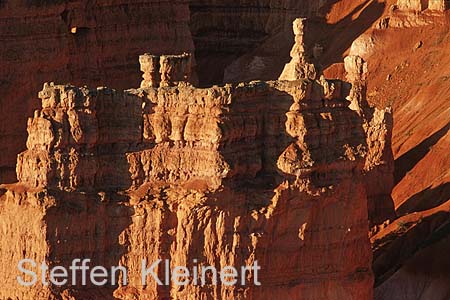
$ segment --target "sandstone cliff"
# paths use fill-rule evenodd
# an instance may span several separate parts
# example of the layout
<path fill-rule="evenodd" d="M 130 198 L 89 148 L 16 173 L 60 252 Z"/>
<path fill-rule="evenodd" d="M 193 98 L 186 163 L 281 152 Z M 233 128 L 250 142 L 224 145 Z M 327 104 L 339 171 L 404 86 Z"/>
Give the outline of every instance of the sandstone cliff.
<path fill-rule="evenodd" d="M 371 221 L 375 256 L 374 267 L 377 285 L 376 299 L 426 299 L 448 294 L 445 288 L 448 277 L 438 266 L 445 263 L 428 257 L 440 255 L 447 247 L 445 240 L 437 241 L 445 236 L 449 195 L 449 178 L 448 87 L 448 1 L 438 0 L 421 1 L 411 0 L 366 1 L 360 0 L 320 1 L 189 1 L 112 1 L 84 1 L 0 1 L 0 108 L 0 183 L 15 181 L 16 155 L 26 148 L 27 126 L 30 132 L 27 152 L 20 154 L 17 170 L 25 184 L 0 188 L 0 195 L 10 200 L 1 202 L 3 220 L 18 231 L 3 229 L 2 249 L 7 253 L 1 264 L 7 266 L 22 250 L 29 257 L 34 250 L 38 259 L 48 256 L 48 245 L 62 244 L 64 240 L 45 236 L 43 224 L 53 223 L 48 232 L 60 231 L 67 226 L 57 219 L 62 215 L 70 222 L 93 224 L 99 219 L 113 217 L 118 227 L 110 233 L 103 227 L 109 223 L 83 229 L 82 239 L 77 228 L 63 234 L 86 241 L 100 240 L 95 250 L 83 250 L 86 256 L 102 255 L 97 261 L 103 265 L 114 264 L 127 252 L 122 240 L 118 246 L 117 237 L 131 224 L 129 208 L 104 203 L 138 201 L 146 191 L 145 185 L 132 197 L 114 192 L 131 186 L 134 191 L 149 176 L 160 178 L 184 178 L 183 189 L 206 189 L 229 182 L 209 170 L 201 173 L 194 163 L 188 167 L 195 173 L 172 171 L 194 155 L 183 146 L 176 156 L 177 165 L 151 173 L 147 160 L 162 160 L 170 151 L 160 145 L 157 156 L 147 151 L 158 143 L 151 124 L 156 123 L 171 127 L 165 116 L 166 104 L 155 117 L 146 99 L 147 113 L 131 104 L 139 120 L 147 118 L 142 145 L 133 145 L 122 136 L 116 145 L 115 135 L 99 129 L 98 122 L 103 118 L 103 128 L 129 127 L 116 109 L 100 109 L 105 116 L 119 118 L 111 127 L 103 117 L 97 118 L 97 107 L 87 99 L 99 99 L 100 104 L 109 101 L 124 111 L 129 109 L 118 104 L 125 98 L 147 98 L 138 91 L 117 92 L 106 88 L 92 89 L 53 85 L 40 95 L 45 102 L 53 97 L 44 94 L 76 93 L 82 107 L 55 107 L 47 103 L 27 125 L 26 118 L 40 107 L 34 96 L 44 81 L 72 82 L 77 85 L 106 85 L 121 89 L 137 85 L 139 80 L 137 56 L 149 50 L 159 60 L 162 54 L 179 54 L 194 51 L 194 39 L 200 61 L 201 83 L 277 78 L 288 60 L 292 44 L 291 20 L 298 16 L 317 16 L 324 19 L 315 23 L 311 32 L 323 53 L 318 62 L 329 78 L 346 78 L 341 57 L 348 54 L 362 56 L 369 64 L 367 95 L 370 103 L 379 109 L 362 108 L 359 98 L 366 90 L 361 84 L 350 106 L 361 118 L 369 150 L 364 168 L 364 179 Z M 394 220 L 391 194 L 393 158 L 388 146 L 392 140 L 396 163 L 394 201 L 400 220 Z M 246 157 L 254 166 L 245 169 L 259 170 L 260 164 L 252 152 Z M 391 138 L 392 114 L 382 109 L 387 104 L 392 105 L 395 116 L 394 131 Z M 291 147 L 278 162 L 288 161 L 289 155 L 298 156 L 297 149 Z M 281 136 L 264 142 L 277 150 Z M 84 254 L 74 247 L 52 253 Z M 209 119 L 203 118 L 190 127 L 205 128 Z M 41 210 L 58 203 L 59 209 L 44 215 Z M 9 287 L 8 292 L 27 298 L 32 296 Z M 112 297 L 112 289 L 98 292 L 97 297 Z M 150 189 L 152 193 L 166 200 L 166 191 Z M 172 134 L 159 134 L 161 141 L 169 139 L 170 148 Z M 235 153 L 245 152 L 248 147 L 244 141 Z M 203 173 L 200 180 L 186 179 Z M 184 140 L 177 134 L 175 140 L 182 145 Z M 209 158 L 212 152 L 208 151 L 201 159 Z M 96 290 L 86 292 L 92 298 Z M 266 164 L 277 173 L 275 165 Z M 176 124 L 184 124 L 184 116 Z M 61 294 L 69 299 L 69 291 Z M 140 291 L 128 291 L 129 296 Z M 291 112 L 291 118 L 300 119 Z M 227 171 L 229 166 L 218 167 Z"/>
<path fill-rule="evenodd" d="M 39 106 L 33 97 L 43 83 L 54 79 L 79 85 L 89 85 L 93 86 L 106 85 L 121 89 L 136 85 L 139 81 L 139 65 L 136 59 L 140 54 L 150 50 L 153 54 L 193 52 L 194 47 L 189 26 L 189 9 L 187 1 L 136 1 L 114 0 L 88 1 L 22 1 L 9 0 L 0 2 L 0 81 L 0 121 L 0 182 L 13 182 L 15 178 L 14 168 L 17 154 L 25 149 L 26 131 L 26 119 Z"/>
<path fill-rule="evenodd" d="M 17 163 L 18 184 L 4 186 L 4 195 L 0 198 L 2 263 L 9 271 L 0 278 L 4 284 L 0 296 L 33 299 L 43 295 L 47 299 L 204 299 L 359 299 L 372 299 L 371 251 L 367 235 L 368 224 L 366 176 L 384 150 L 389 132 L 384 111 L 374 112 L 366 105 L 364 90 L 365 64 L 359 57 L 349 57 L 347 64 L 349 82 L 319 78 L 292 78 L 288 81 L 258 81 L 199 89 L 171 75 L 181 74 L 185 81 L 189 79 L 187 56 L 171 56 L 166 69 L 163 55 L 159 60 L 161 68 L 149 67 L 157 56 L 145 55 L 141 59 L 144 75 L 143 88 L 120 92 L 105 88 L 91 89 L 65 85 L 45 84 L 39 96 L 43 105 L 28 122 L 27 150 L 19 155 Z M 18 286 L 13 273 L 21 255 L 67 266 L 73 257 L 91 257 L 95 263 L 107 266 L 120 264 L 129 267 L 129 284 L 110 288 L 39 286 L 32 289 Z M 261 286 L 189 285 L 183 289 L 176 285 L 160 286 L 150 280 L 144 287 L 140 281 L 140 261 L 143 257 L 152 262 L 159 258 L 171 260 L 171 265 L 190 265 L 195 258 L 199 265 L 231 266 L 250 265 L 257 260 L 261 265 Z M 14 215 L 19 215 L 24 222 L 18 222 Z"/>

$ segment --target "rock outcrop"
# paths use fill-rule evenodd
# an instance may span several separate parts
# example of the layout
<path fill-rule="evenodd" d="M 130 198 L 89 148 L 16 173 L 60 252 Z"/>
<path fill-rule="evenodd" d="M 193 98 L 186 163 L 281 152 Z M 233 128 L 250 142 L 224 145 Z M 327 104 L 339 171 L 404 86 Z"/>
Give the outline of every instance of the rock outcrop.
<path fill-rule="evenodd" d="M 99 86 L 104 85 L 122 89 L 137 85 L 140 79 L 137 57 L 148 50 L 155 55 L 170 54 L 194 53 L 194 46 L 189 25 L 190 16 L 188 1 L 136 1 L 114 0 L 84 1 L 21 1 L 8 0 L 0 2 L 0 80 L 0 121 L 0 182 L 15 182 L 15 165 L 17 154 L 24 150 L 27 135 L 26 128 L 26 119 L 40 106 L 34 99 L 35 93 L 42 87 L 42 83 L 52 81 L 55 77 L 62 82 L 70 82 L 77 85 Z"/>
<path fill-rule="evenodd" d="M 374 256 L 373 268 L 375 277 L 375 299 L 380 300 L 401 299 L 415 300 L 447 299 L 450 276 L 446 270 L 449 259 L 441 253 L 448 251 L 449 206 L 450 194 L 449 186 L 450 176 L 449 172 L 450 158 L 446 153 L 450 145 L 448 105 L 449 98 L 447 76 L 441 73 L 450 68 L 450 42 L 447 38 L 449 30 L 449 15 L 427 9 L 420 13 L 396 9 L 393 5 L 380 20 L 384 21 L 364 34 L 374 38 L 374 48 L 369 59 L 370 72 L 368 74 L 368 101 L 376 105 L 391 103 L 394 111 L 394 122 L 392 138 L 392 148 L 395 160 L 394 187 L 392 195 L 397 217 L 393 220 L 378 225 L 372 233 Z"/>
<path fill-rule="evenodd" d="M 419 12 L 425 10 L 428 6 L 428 0 L 398 0 L 397 3 L 398 8 L 401 10 L 406 10 L 417 11 Z"/>
<path fill-rule="evenodd" d="M 285 67 L 278 80 L 287 80 L 308 79 L 315 80 L 317 76 L 317 72 L 314 64 L 310 62 L 313 55 L 313 48 L 309 45 L 307 43 L 305 35 L 305 32 L 307 32 L 307 28 L 305 28 L 307 24 L 306 19 L 295 19 L 293 27 L 295 38 L 295 43 L 290 54 L 292 59 Z"/>
<path fill-rule="evenodd" d="M 386 144 L 374 144 L 373 138 L 383 116 L 372 119 L 349 107 L 351 100 L 364 108 L 363 71 L 358 58 L 350 59 L 357 64 L 349 68 L 349 78 L 354 79 L 352 86 L 342 81 L 299 79 L 287 81 L 257 82 L 200 89 L 179 80 L 158 87 L 157 57 L 141 56 L 142 70 L 146 72 L 144 88 L 119 92 L 107 88 L 91 89 L 64 85 L 46 84 L 40 95 L 42 106 L 28 122 L 27 150 L 19 155 L 17 167 L 19 183 L 7 186 L 0 202 L 1 228 L 6 228 L 0 239 L 3 263 L 10 272 L 0 275 L 5 287 L 0 290 L 0 297 L 18 297 L 22 299 L 35 299 L 38 295 L 60 299 L 86 299 L 90 297 L 129 299 L 271 299 L 372 299 L 371 253 L 367 233 L 367 193 L 364 179 L 368 164 L 376 168 L 372 158 Z M 19 287 L 12 274 L 21 255 L 67 266 L 73 257 L 92 257 L 93 263 L 107 266 L 122 265 L 128 268 L 128 282 L 111 287 L 41 286 L 31 288 Z M 261 266 L 260 286 L 251 284 L 257 274 L 249 272 L 246 279 L 250 284 L 237 286 L 215 285 L 211 282 L 203 286 L 189 284 L 183 288 L 174 284 L 160 286 L 150 280 L 141 285 L 140 260 L 155 261 L 159 259 L 170 259 L 170 266 L 213 265 L 217 267 L 251 265 L 257 260 Z M 16 221 L 14 214 L 20 215 L 27 225 Z M 158 274 L 165 276 L 163 268 L 158 268 Z M 14 236 L 23 231 L 26 238 Z"/>
<path fill-rule="evenodd" d="M 394 219 L 395 215 L 394 205 L 391 195 L 392 190 L 394 186 L 394 160 L 392 150 L 390 146 L 392 142 L 392 137 L 393 119 L 390 106 L 384 109 L 380 109 L 376 107 L 370 107 L 366 99 L 368 69 L 367 64 L 360 56 L 347 56 L 344 61 L 345 68 L 347 75 L 347 79 L 352 85 L 348 98 L 350 102 L 349 108 L 353 110 L 364 119 L 363 126 L 367 138 L 368 152 L 364 169 L 366 173 L 365 182 L 368 201 L 369 217 L 371 226 L 375 226 Z"/>
<path fill-rule="evenodd" d="M 429 9 L 433 11 L 443 11 L 447 10 L 450 6 L 450 1 L 446 0 L 398 0 L 397 5 L 400 10 L 413 11 L 420 12 L 426 10 L 424 9 Z"/>
<path fill-rule="evenodd" d="M 141 88 L 176 85 L 181 82 L 191 82 L 191 69 L 192 63 L 190 54 L 185 53 L 181 55 L 166 55 L 158 56 L 147 54 L 141 55 L 139 59 L 141 66 L 141 71 L 144 72 L 143 77 L 144 80 L 141 83 Z"/>

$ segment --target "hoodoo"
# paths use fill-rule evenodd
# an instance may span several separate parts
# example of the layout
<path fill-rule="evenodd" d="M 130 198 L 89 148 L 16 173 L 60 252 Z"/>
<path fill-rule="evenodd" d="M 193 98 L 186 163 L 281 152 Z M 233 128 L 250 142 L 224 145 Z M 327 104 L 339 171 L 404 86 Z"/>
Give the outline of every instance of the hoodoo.
<path fill-rule="evenodd" d="M 349 83 L 315 75 L 315 65 L 308 63 L 302 42 L 304 19 L 294 21 L 296 40 L 291 61 L 279 81 L 258 81 L 197 89 L 189 83 L 190 56 L 142 55 L 140 59 L 144 80 L 140 88 L 121 92 L 106 88 L 90 89 L 68 85 L 46 84 L 39 94 L 42 106 L 28 122 L 27 150 L 18 156 L 17 171 L 19 183 L 7 186 L 0 203 L 0 228 L 7 228 L 0 237 L 4 270 L 0 277 L 3 283 L 0 298 L 34 299 L 40 295 L 73 299 L 114 298 L 239 299 L 371 300 L 373 295 L 370 246 L 368 238 L 368 197 L 372 193 L 364 178 L 379 167 L 378 161 L 388 146 L 389 125 L 384 111 L 371 112 L 365 98 L 365 64 L 358 56 L 346 59 Z M 76 257 L 91 257 L 93 265 L 126 266 L 128 283 L 110 287 L 37 285 L 33 288 L 20 286 L 15 280 L 16 265 L 23 255 L 53 264 L 68 265 Z M 201 286 L 192 284 L 160 286 L 152 281 L 141 283 L 141 259 L 151 262 L 160 259 L 170 262 L 170 268 L 189 265 L 194 259 L 199 266 L 231 267 L 251 266 L 258 262 L 261 285 L 218 285 L 212 280 Z M 248 272 L 247 282 L 253 282 L 254 273 Z M 164 268 L 157 268 L 158 275 L 164 278 Z M 18 232 L 22 238 L 11 243 Z"/>

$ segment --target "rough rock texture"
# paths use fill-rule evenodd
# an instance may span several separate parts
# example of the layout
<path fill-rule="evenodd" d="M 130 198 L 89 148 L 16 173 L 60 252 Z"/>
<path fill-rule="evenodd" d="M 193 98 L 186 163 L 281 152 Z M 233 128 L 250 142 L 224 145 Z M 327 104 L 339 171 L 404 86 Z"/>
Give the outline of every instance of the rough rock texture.
<path fill-rule="evenodd" d="M 373 158 L 383 154 L 383 137 L 376 142 L 374 136 L 385 136 L 382 113 L 374 113 L 373 118 L 367 116 L 364 89 L 364 62 L 355 56 L 348 63 L 350 84 L 340 81 L 298 79 L 289 81 L 257 82 L 199 89 L 184 82 L 174 82 L 173 86 L 149 87 L 121 92 L 103 88 L 94 90 L 66 85 L 45 84 L 40 96 L 43 105 L 28 122 L 27 150 L 18 156 L 17 171 L 20 183 L 3 187 L 7 191 L 0 199 L 2 253 L 16 253 L 4 264 L 8 270 L 15 268 L 18 253 L 65 265 L 69 264 L 71 256 L 93 257 L 95 262 L 105 265 L 121 264 L 129 268 L 129 285 L 116 286 L 114 291 L 108 288 L 40 287 L 30 290 L 10 281 L 11 274 L 1 274 L 0 280 L 8 285 L 0 290 L 0 296 L 33 299 L 37 293 L 58 299 L 84 299 L 95 297 L 123 299 L 306 299 L 311 300 L 372 299 L 371 251 L 367 235 L 367 195 L 365 179 L 369 165 L 376 169 Z M 261 264 L 261 286 L 189 285 L 183 289 L 175 285 L 159 286 L 151 280 L 143 287 L 140 282 L 140 261 L 143 257 L 152 262 L 158 258 L 170 258 L 172 266 L 191 265 L 194 258 L 199 265 L 232 266 L 251 265 L 255 260 Z M 9 245 L 8 241 L 18 232 L 28 231 L 29 239 Z M 24 220 L 35 225 L 24 228 L 11 215 L 19 210 Z M 154 58 L 148 55 L 142 62 L 153 64 Z M 348 108 L 351 103 L 361 109 Z M 81 223 L 80 228 L 67 225 Z"/>
<path fill-rule="evenodd" d="M 195 51 L 189 27 L 189 9 L 187 1 L 143 1 L 133 0 L 67 1 L 20 1 L 9 0 L 0 2 L 0 85 L 0 153 L 0 182 L 13 182 L 15 178 L 15 163 L 17 154 L 25 149 L 26 131 L 26 119 L 38 106 L 34 96 L 44 83 L 56 78 L 62 82 L 69 82 L 82 86 L 86 84 L 92 86 L 105 85 L 120 89 L 137 86 L 140 77 L 139 72 L 138 56 L 147 51 L 157 55 L 191 53 Z"/>
<path fill-rule="evenodd" d="M 435 11 L 444 11 L 450 7 L 449 5 L 449 1 L 447 0 L 398 0 L 397 5 L 400 10 L 407 10 L 420 12 L 426 9 L 429 9 Z"/>
<path fill-rule="evenodd" d="M 260 79 L 276 79 L 282 70 L 283 64 L 275 75 L 267 78 L 263 71 L 270 67 L 274 68 L 277 61 L 283 63 L 289 56 L 290 44 L 284 49 L 280 46 L 291 42 L 291 29 L 292 21 L 299 17 L 314 17 L 321 14 L 320 9 L 326 4 L 326 0 L 316 0 L 312 1 L 306 0 L 293 1 L 283 0 L 262 0 L 258 1 L 236 0 L 220 0 L 216 1 L 204 0 L 190 0 L 191 18 L 190 24 L 195 45 L 198 70 L 201 86 L 207 86 L 213 84 L 242 81 L 246 73 L 252 73 L 249 80 Z M 245 67 L 241 64 L 230 65 L 242 56 L 252 52 L 256 48 L 268 41 L 269 46 L 265 48 L 263 55 L 258 55 Z M 240 75 L 234 71 L 246 68 L 246 72 Z M 273 59 L 274 54 L 277 58 Z"/>
<path fill-rule="evenodd" d="M 3 271 L 0 276 L 3 283 L 0 292 L 0 299 L 21 299 L 25 300 L 62 299 L 66 300 L 81 299 L 112 299 L 113 287 L 96 287 L 88 286 L 76 293 L 70 288 L 66 287 L 62 289 L 55 286 L 43 286 L 40 281 L 32 288 L 27 288 L 18 285 L 16 277 L 18 275 L 17 262 L 26 257 L 39 263 L 46 261 L 49 266 L 62 265 L 68 268 L 73 258 L 91 258 L 94 265 L 99 265 L 109 268 L 117 265 L 126 249 L 122 241 L 121 234 L 126 226 L 130 225 L 129 216 L 133 213 L 130 208 L 119 203 L 124 198 L 113 194 L 90 194 L 41 189 L 31 189 L 20 184 L 8 186 L 8 190 L 0 202 L 2 234 L 0 240 L 0 261 Z M 80 275 L 76 285 L 82 286 Z"/>
<path fill-rule="evenodd" d="M 450 8 L 450 1 L 446 0 L 429 0 L 428 8 L 431 10 L 440 11 L 445 11 L 445 10 Z"/>
<path fill-rule="evenodd" d="M 431 299 L 447 299 L 450 276 L 442 270 L 448 265 L 447 256 L 442 254 L 448 251 L 448 230 L 450 190 L 450 162 L 448 152 L 450 144 L 449 121 L 449 98 L 450 94 L 448 82 L 450 65 L 449 53 L 450 45 L 449 16 L 447 12 L 443 14 L 428 9 L 420 13 L 388 9 L 384 14 L 365 35 L 373 38 L 373 47 L 368 59 L 369 68 L 367 93 L 369 102 L 377 104 L 388 103 L 392 105 L 394 120 L 392 139 L 392 148 L 395 160 L 394 187 L 392 196 L 398 217 L 374 228 L 372 239 L 374 253 L 375 299 L 403 299 L 408 300 Z"/>
<path fill-rule="evenodd" d="M 127 172 L 128 165 L 123 156 L 125 152 L 133 150 L 134 144 L 140 141 L 142 119 L 141 104 L 136 100 L 136 96 L 129 92 L 118 94 L 114 91 L 106 88 L 99 88 L 95 91 L 84 88 L 79 89 L 72 86 L 55 86 L 51 84 L 44 84 L 44 88 L 39 94 L 42 101 L 42 110 L 35 111 L 34 117 L 28 120 L 28 129 L 27 151 L 18 155 L 17 172 L 19 181 L 34 187 L 44 187 L 66 189 L 77 189 L 91 187 L 103 189 L 108 187 L 125 188 L 130 185 L 123 177 L 123 172 Z"/>
<path fill-rule="evenodd" d="M 347 80 L 353 84 L 352 89 L 348 98 L 351 102 L 349 108 L 355 111 L 363 118 L 364 122 L 363 127 L 366 133 L 368 146 L 370 150 L 367 156 L 365 167 L 366 174 L 365 179 L 366 190 L 368 199 L 369 218 L 371 226 L 378 225 L 395 218 L 395 212 L 391 192 L 394 186 L 394 160 L 392 150 L 390 146 L 392 142 L 392 135 L 393 119 L 390 107 L 383 109 L 369 106 L 366 100 L 366 84 L 368 68 L 366 63 L 360 56 L 347 56 L 344 61 L 345 68 L 347 75 Z"/>
<path fill-rule="evenodd" d="M 446 294 L 448 274 L 438 268 L 447 247 L 444 240 L 435 248 L 423 243 L 425 231 L 430 231 L 431 238 L 438 240 L 447 235 L 444 222 L 448 217 L 439 212 L 449 210 L 443 206 L 449 199 L 449 163 L 448 98 L 449 40 L 448 14 L 435 13 L 442 10 L 442 1 L 428 1 L 428 8 L 420 13 L 396 9 L 396 0 L 381 1 L 341 0 L 328 2 L 325 7 L 327 27 L 316 34 L 324 44 L 323 66 L 331 65 L 328 71 L 332 78 L 345 78 L 343 64 L 336 64 L 348 53 L 361 56 L 368 61 L 371 71 L 368 75 L 368 96 L 370 103 L 380 107 L 392 104 L 395 118 L 394 126 L 393 147 L 396 163 L 395 189 L 393 195 L 399 216 L 418 217 L 412 222 L 421 224 L 412 234 L 386 235 L 395 242 L 395 246 L 376 248 L 375 274 L 378 279 L 377 299 L 434 299 Z M 44 81 L 55 80 L 77 84 L 106 84 L 120 89 L 135 85 L 139 82 L 137 55 L 149 50 L 157 57 L 164 53 L 180 53 L 193 50 L 192 41 L 185 45 L 186 26 L 178 23 L 176 32 L 172 32 L 173 20 L 185 20 L 184 4 L 180 5 L 174 14 L 170 7 L 175 3 L 131 1 L 108 1 L 112 6 L 103 6 L 107 1 L 100 1 L 102 12 L 95 12 L 95 18 L 82 17 L 84 11 L 96 11 L 97 7 L 83 6 L 80 1 L 72 1 L 68 4 L 55 1 L 26 1 L 28 9 L 24 7 L 25 1 L 0 1 L 1 66 L 0 71 L 1 108 L 0 135 L 0 182 L 14 180 L 15 155 L 25 148 L 26 132 L 26 116 L 31 116 L 38 103 L 32 97 Z M 191 1 L 192 18 L 190 23 L 201 59 L 200 68 L 204 77 L 213 82 L 220 82 L 223 76 L 230 81 L 259 78 L 270 79 L 277 78 L 289 57 L 291 44 L 290 19 L 308 14 L 310 4 L 322 6 L 322 1 L 203 1 Z M 17 230 L 23 236 L 14 248 L 20 249 L 28 247 L 28 237 L 41 236 L 40 210 L 25 212 L 12 209 L 10 213 L 1 214 L 14 226 L 22 226 L 18 221 L 36 217 L 37 225 L 28 236 L 26 227 Z M 389 196 L 387 184 L 389 172 L 384 172 L 382 178 L 376 175 L 371 180 L 374 192 L 382 191 L 382 198 Z M 370 138 L 380 145 L 377 135 L 387 143 L 390 136 L 383 133 L 391 115 L 381 115 L 376 123 L 380 129 Z M 382 239 L 388 228 L 395 228 L 402 232 L 410 226 L 401 219 L 390 225 L 390 220 L 373 231 Z M 373 209 L 369 200 L 369 210 L 383 222 L 392 213 L 392 209 Z M 11 246 L 11 240 L 17 240 L 16 235 L 2 227 L 5 238 L 1 250 Z M 187 183 L 188 188 L 203 188 L 209 185 L 195 180 Z M 422 222 L 422 211 L 434 208 L 429 222 Z M 23 185 L 14 189 L 20 196 L 7 194 L 10 199 L 23 199 Z M 48 121 L 36 121 L 35 129 L 41 126 L 48 133 Z M 82 16 L 73 18 L 73 26 L 68 27 L 66 14 Z M 84 27 L 83 22 L 88 19 L 90 24 L 96 24 L 95 31 Z M 406 260 L 415 254 L 426 253 L 424 258 Z M 383 266 L 388 275 L 384 278 L 377 266 Z M 160 15 L 170 16 L 170 22 L 164 22 Z M 100 298 L 110 297 L 112 291 L 106 291 Z M 419 274 L 424 265 L 431 267 L 424 269 L 425 277 Z M 384 159 L 386 171 L 393 167 Z M 88 42 L 79 39 L 80 35 L 89 37 Z M 30 182 L 39 182 L 31 176 L 26 176 Z M 100 192 L 100 199 L 107 200 L 106 194 Z M 35 249 L 45 249 L 45 245 L 38 244 Z M 32 43 L 34 54 L 27 51 Z M 6 189 L 0 188 L 0 196 L 4 195 Z M 118 235 L 112 234 L 111 240 L 116 241 Z M 77 171 L 69 175 L 80 178 Z M 90 200 L 99 198 L 95 192 Z M 378 165 L 375 170 L 382 170 L 384 166 Z M 148 18 L 156 10 L 158 15 Z M 112 185 L 104 189 L 116 189 Z M 366 194 L 370 190 L 366 184 Z M 58 194 L 57 199 L 65 199 Z"/>
<path fill-rule="evenodd" d="M 299 18 L 294 21 L 293 28 L 294 33 L 295 37 L 295 43 L 290 54 L 292 59 L 285 67 L 278 80 L 285 80 L 308 79 L 315 80 L 317 76 L 317 72 L 313 63 L 309 63 L 313 57 L 313 51 L 311 45 L 308 45 L 306 42 L 305 32 L 308 32 L 307 28 L 305 28 L 306 24 L 306 19 L 301 19 Z"/>
<path fill-rule="evenodd" d="M 141 55 L 139 59 L 141 66 L 141 71 L 144 72 L 143 77 L 144 80 L 141 83 L 141 88 L 164 86 L 173 86 L 180 82 L 191 82 L 191 75 L 192 59 L 190 54 L 185 53 L 181 55 L 166 55 L 158 56 L 147 54 Z"/>
<path fill-rule="evenodd" d="M 398 0 L 397 3 L 398 8 L 401 10 L 421 11 L 425 10 L 428 6 L 428 0 Z"/>

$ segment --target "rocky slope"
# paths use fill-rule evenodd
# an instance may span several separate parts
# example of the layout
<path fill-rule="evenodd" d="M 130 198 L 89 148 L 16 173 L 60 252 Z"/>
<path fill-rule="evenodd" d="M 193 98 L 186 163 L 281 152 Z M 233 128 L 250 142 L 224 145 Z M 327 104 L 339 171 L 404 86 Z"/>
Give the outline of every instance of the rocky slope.
<path fill-rule="evenodd" d="M 377 104 L 389 102 L 393 105 L 394 127 L 392 140 L 395 163 L 395 186 L 392 195 L 398 219 L 391 224 L 378 227 L 372 239 L 374 246 L 374 270 L 377 284 L 376 299 L 448 299 L 449 276 L 445 274 L 436 259 L 440 256 L 442 265 L 447 265 L 447 259 L 439 254 L 447 251 L 446 240 L 448 236 L 448 202 L 450 198 L 449 183 L 450 179 L 448 170 L 450 165 L 448 150 L 450 144 L 449 131 L 449 91 L 448 79 L 450 64 L 448 57 L 449 41 L 449 11 L 441 11 L 443 6 L 430 2 L 428 7 L 404 8 L 405 3 L 399 2 L 398 8 L 391 2 L 381 18 L 363 35 L 355 41 L 348 51 L 362 56 L 368 61 L 370 72 L 368 79 L 368 101 Z"/>

